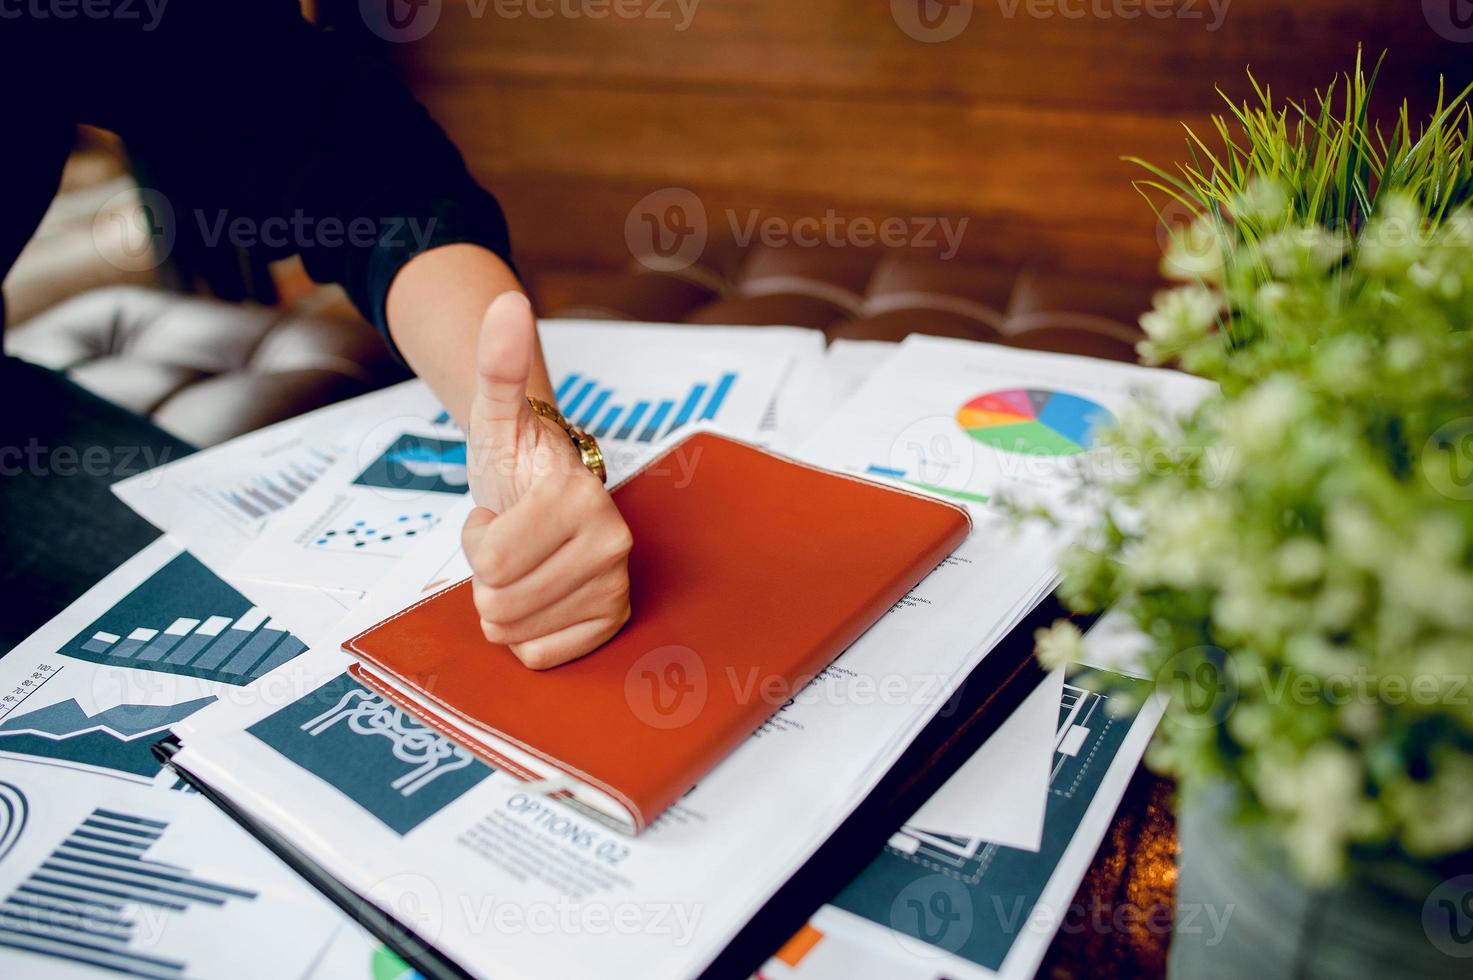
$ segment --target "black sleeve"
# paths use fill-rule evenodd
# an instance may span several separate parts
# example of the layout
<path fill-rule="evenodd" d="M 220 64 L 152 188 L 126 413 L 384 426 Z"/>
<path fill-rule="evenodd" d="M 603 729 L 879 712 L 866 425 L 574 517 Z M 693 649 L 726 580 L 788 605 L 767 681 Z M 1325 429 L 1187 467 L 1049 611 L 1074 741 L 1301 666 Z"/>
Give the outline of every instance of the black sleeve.
<path fill-rule="evenodd" d="M 472 179 L 452 142 L 387 67 L 301 18 L 296 0 L 137 0 L 138 20 L 112 18 L 35 22 L 28 47 L 44 80 L 41 96 L 69 103 L 75 119 L 115 131 L 147 163 L 180 231 L 202 238 L 207 247 L 249 247 L 273 256 L 300 253 L 314 280 L 341 283 L 366 317 L 387 335 L 385 301 L 390 284 L 403 264 L 431 247 L 458 242 L 476 243 L 511 261 L 506 223 L 497 202 Z"/>

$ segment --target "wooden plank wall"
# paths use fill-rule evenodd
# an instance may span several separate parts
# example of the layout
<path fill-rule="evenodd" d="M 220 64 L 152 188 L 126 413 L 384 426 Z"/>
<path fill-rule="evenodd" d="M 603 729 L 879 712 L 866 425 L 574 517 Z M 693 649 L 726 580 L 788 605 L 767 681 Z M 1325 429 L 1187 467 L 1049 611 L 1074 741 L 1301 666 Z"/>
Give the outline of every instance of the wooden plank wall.
<path fill-rule="evenodd" d="M 999 262 L 1041 261 L 1053 267 L 1140 279 L 1152 276 L 1158 251 L 1153 216 L 1129 185 L 1136 171 L 1119 159 L 1130 152 L 1168 163 L 1182 155 L 1181 120 L 1201 123 L 1219 104 L 1215 84 L 1240 97 L 1248 94 L 1245 65 L 1283 94 L 1303 98 L 1353 60 L 1358 41 L 1374 56 L 1386 48 L 1385 93 L 1426 105 L 1442 73 L 1459 88 L 1473 78 L 1473 43 L 1458 43 L 1458 23 L 1416 0 L 422 0 L 421 16 L 439 11 L 435 27 L 419 40 L 384 45 L 413 87 L 460 144 L 477 175 L 503 199 L 522 263 L 613 270 L 630 262 L 622 231 L 631 206 L 655 189 L 678 185 L 698 193 L 717 237 L 752 210 L 781 217 L 839 215 L 970 217 L 962 255 Z M 948 27 L 969 20 L 949 41 L 925 42 L 902 29 L 923 14 Z M 335 19 L 360 18 L 357 0 L 343 3 Z"/>

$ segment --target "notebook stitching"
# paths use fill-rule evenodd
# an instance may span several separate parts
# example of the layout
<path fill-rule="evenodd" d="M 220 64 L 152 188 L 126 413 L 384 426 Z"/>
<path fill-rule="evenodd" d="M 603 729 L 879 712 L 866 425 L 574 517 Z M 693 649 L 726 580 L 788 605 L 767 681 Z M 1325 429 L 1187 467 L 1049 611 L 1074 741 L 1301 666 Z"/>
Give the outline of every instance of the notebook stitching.
<path fill-rule="evenodd" d="M 678 448 L 693 439 L 702 436 L 709 436 L 821 474 L 837 477 L 875 489 L 909 497 L 922 502 L 941 506 L 961 514 L 965 519 L 970 531 L 975 527 L 971 513 L 963 506 L 906 488 L 897 487 L 855 475 L 834 470 L 709 430 L 689 434 L 658 456 L 648 461 L 610 488 L 609 492 L 619 489 L 649 468 L 663 461 Z"/>
<path fill-rule="evenodd" d="M 377 694 L 388 699 L 402 710 L 410 713 L 416 720 L 428 725 L 459 746 L 476 755 L 483 756 L 492 761 L 498 768 L 512 772 L 524 781 L 531 782 L 536 781 L 540 777 L 499 753 L 483 745 L 466 745 L 461 734 L 439 719 L 432 716 L 421 717 L 415 710 L 409 699 L 398 693 L 379 687 L 360 675 L 354 675 Z"/>
<path fill-rule="evenodd" d="M 565 760 L 559 759 L 463 712 L 398 671 L 380 661 L 365 651 L 353 646 L 353 652 L 385 672 L 408 684 L 443 708 L 471 725 L 485 730 L 498 736 L 556 767 L 578 777 L 613 796 L 626 806 L 634 819 L 636 830 L 643 830 L 646 825 L 646 818 L 638 805 L 618 789 L 591 775 Z"/>
<path fill-rule="evenodd" d="M 402 696 L 379 688 L 359 675 L 354 675 L 374 691 L 414 715 L 417 720 L 434 728 L 457 745 L 488 763 L 512 774 L 530 784 L 541 782 L 542 777 L 525 769 L 506 756 L 480 743 L 468 744 L 463 735 L 439 719 L 429 716 L 421 717 L 409 701 Z M 562 790 L 542 794 L 573 808 L 585 815 L 621 832 L 626 832 L 626 828 L 607 816 L 578 801 L 570 791 Z"/>

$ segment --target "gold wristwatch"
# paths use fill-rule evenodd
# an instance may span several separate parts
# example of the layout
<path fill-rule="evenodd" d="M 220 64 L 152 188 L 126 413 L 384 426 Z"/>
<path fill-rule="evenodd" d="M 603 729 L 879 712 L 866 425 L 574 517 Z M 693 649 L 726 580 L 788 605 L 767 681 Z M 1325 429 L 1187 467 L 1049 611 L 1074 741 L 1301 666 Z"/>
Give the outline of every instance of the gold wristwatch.
<path fill-rule="evenodd" d="M 556 406 L 535 397 L 528 396 L 527 401 L 535 414 L 554 423 L 564 430 L 580 454 L 582 463 L 603 482 L 607 483 L 607 472 L 603 454 L 595 438 L 568 420 Z"/>

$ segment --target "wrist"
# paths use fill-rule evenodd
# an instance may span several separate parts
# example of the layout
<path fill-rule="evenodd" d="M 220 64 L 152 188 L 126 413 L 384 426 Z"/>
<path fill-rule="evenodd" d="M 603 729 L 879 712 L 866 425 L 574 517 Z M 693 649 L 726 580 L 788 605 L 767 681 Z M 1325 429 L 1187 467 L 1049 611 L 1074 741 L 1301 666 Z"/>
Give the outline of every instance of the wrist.
<path fill-rule="evenodd" d="M 607 483 L 607 470 L 604 456 L 596 438 L 567 419 L 554 404 L 533 396 L 528 396 L 527 401 L 533 412 L 538 418 L 560 430 L 571 442 L 583 465 L 603 483 Z"/>

